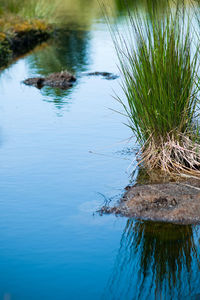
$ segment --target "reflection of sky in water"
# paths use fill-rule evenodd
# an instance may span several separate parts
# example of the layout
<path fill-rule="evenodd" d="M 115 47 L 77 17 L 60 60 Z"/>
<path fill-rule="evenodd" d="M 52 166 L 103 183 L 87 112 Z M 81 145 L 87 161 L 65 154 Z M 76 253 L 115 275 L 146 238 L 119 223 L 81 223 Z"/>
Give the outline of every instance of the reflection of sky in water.
<path fill-rule="evenodd" d="M 0 123 L 0 243 L 0 300 L 6 295 L 12 299 L 143 299 L 154 299 L 156 294 L 158 299 L 190 299 L 190 295 L 199 298 L 199 238 L 198 227 L 181 227 L 173 226 L 169 229 L 162 225 L 153 226 L 148 223 L 133 222 L 124 218 L 116 218 L 112 216 L 101 217 L 92 213 L 107 199 L 118 199 L 131 178 L 126 172 L 133 158 L 136 145 L 134 138 L 129 143 L 125 140 L 130 137 L 131 131 L 122 124 L 126 119 L 112 110 L 120 111 L 121 107 L 111 96 L 115 93 L 120 94 L 121 90 L 119 84 L 120 80 L 108 81 L 99 77 L 88 77 L 83 74 L 92 71 L 105 71 L 117 73 L 116 58 L 111 39 L 105 24 L 101 22 L 93 25 L 91 32 L 66 32 L 65 38 L 57 44 L 51 44 L 20 60 L 2 73 L 0 83 L 1 96 L 0 109 L 1 114 Z M 65 68 L 75 72 L 79 77 L 74 87 L 66 91 L 48 88 L 40 90 L 20 84 L 22 80 L 31 76 L 48 74 Z M 133 146 L 134 151 L 129 155 Z M 171 288 L 168 279 L 172 282 Z M 177 231 L 177 236 L 172 234 Z"/>

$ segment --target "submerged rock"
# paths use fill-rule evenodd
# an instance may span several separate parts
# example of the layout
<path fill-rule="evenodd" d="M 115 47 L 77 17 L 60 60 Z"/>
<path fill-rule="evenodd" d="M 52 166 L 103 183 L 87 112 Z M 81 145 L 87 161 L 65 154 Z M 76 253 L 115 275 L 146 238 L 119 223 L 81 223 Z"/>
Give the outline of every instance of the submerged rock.
<path fill-rule="evenodd" d="M 120 76 L 107 72 L 91 72 L 86 74 L 89 76 L 101 76 L 108 80 L 114 80 L 118 78 Z"/>
<path fill-rule="evenodd" d="M 74 82 L 76 82 L 76 77 L 70 73 L 66 71 L 64 71 L 57 73 L 53 73 L 46 77 L 41 77 L 29 78 L 23 81 L 23 83 L 27 85 L 34 86 L 40 89 L 41 88 L 45 86 L 55 87 L 56 88 L 67 89 L 73 86 Z"/>
<path fill-rule="evenodd" d="M 200 223 L 200 180 L 189 180 L 191 181 L 179 182 L 174 182 L 159 184 L 154 184 L 138 185 L 128 188 L 118 205 L 111 207 L 105 206 L 101 208 L 100 213 L 104 214 L 104 213 L 108 214 L 112 213 L 123 216 L 146 220 L 159 221 L 184 224 L 193 224 Z"/>

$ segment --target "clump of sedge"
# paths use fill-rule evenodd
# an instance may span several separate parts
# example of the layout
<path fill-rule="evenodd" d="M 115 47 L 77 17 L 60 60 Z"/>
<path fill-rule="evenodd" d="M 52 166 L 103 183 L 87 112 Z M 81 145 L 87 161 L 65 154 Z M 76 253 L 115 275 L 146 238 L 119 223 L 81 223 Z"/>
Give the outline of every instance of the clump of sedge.
<path fill-rule="evenodd" d="M 198 97 L 199 88 L 197 72 L 199 67 L 198 56 L 199 46 L 192 35 L 194 31 L 191 24 L 184 5 L 177 4 L 177 6 L 172 8 L 169 5 L 163 16 L 156 16 L 153 5 L 146 16 L 140 16 L 139 13 L 131 14 L 128 8 L 127 26 L 128 26 L 127 34 L 121 33 L 119 29 L 111 26 L 111 33 L 120 63 L 119 67 L 123 78 L 122 86 L 126 99 L 117 97 L 117 100 L 122 104 L 128 118 L 128 125 L 136 135 L 138 140 L 141 145 L 141 150 L 139 156 L 139 165 L 143 165 L 149 169 L 160 169 L 170 173 L 187 173 L 195 175 L 200 175 L 200 145 L 198 124 L 196 119 L 198 107 Z"/>

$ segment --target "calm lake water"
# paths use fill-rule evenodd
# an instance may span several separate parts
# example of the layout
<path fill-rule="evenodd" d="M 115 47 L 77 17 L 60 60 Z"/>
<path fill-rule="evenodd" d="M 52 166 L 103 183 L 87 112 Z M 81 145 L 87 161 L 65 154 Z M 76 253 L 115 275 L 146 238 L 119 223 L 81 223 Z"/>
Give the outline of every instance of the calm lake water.
<path fill-rule="evenodd" d="M 107 71 L 118 75 L 117 60 L 107 26 L 102 18 L 95 14 L 85 28 L 82 24 L 68 24 L 62 34 L 56 41 L 41 46 L 0 73 L 0 244 L 0 299 L 10 300 L 71 299 L 121 299 L 200 299 L 200 233 L 199 226 L 183 226 L 143 222 L 112 216 L 100 216 L 94 212 L 107 200 L 118 200 L 123 192 L 123 188 L 131 181 L 131 170 L 130 165 L 134 159 L 135 140 L 127 141 L 131 135 L 130 131 L 123 123 L 127 121 L 123 116 L 112 110 L 122 110 L 112 95 L 121 94 L 120 79 L 111 81 L 98 77 L 88 77 L 84 73 L 95 71 Z M 23 85 L 21 81 L 28 77 L 47 74 L 65 69 L 75 72 L 78 78 L 76 85 L 68 91 L 45 88 L 41 90 Z M 121 24 L 123 18 L 118 19 Z"/>

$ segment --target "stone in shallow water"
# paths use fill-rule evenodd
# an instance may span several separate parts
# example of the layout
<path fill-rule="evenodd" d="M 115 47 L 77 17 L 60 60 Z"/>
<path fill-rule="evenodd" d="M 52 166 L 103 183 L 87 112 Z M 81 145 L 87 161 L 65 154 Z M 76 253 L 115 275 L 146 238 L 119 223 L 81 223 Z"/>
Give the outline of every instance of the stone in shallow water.
<path fill-rule="evenodd" d="M 96 72 L 98 71 L 94 72 L 87 73 L 88 76 L 101 76 L 106 79 L 109 80 L 114 80 L 118 78 L 119 78 L 119 76 L 108 72 Z"/>

